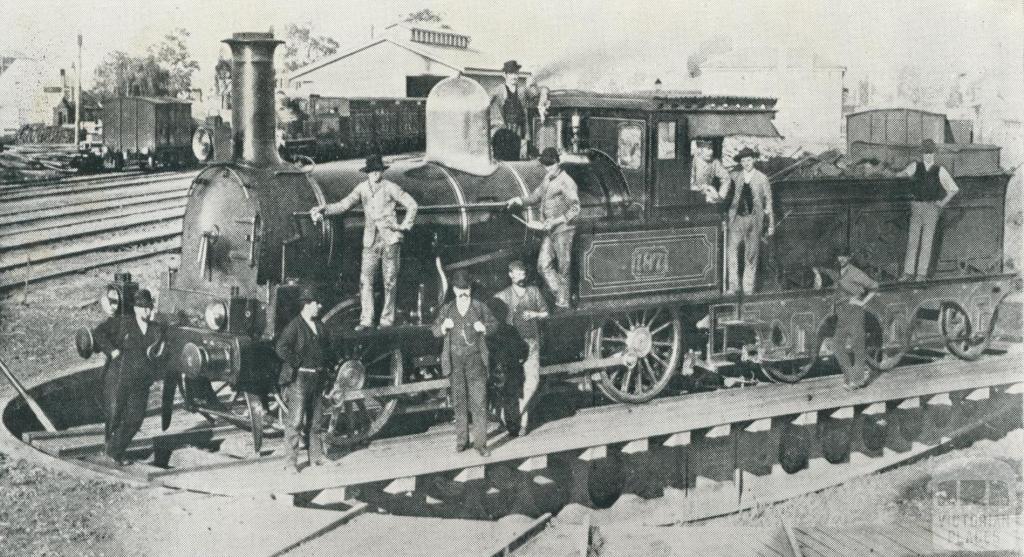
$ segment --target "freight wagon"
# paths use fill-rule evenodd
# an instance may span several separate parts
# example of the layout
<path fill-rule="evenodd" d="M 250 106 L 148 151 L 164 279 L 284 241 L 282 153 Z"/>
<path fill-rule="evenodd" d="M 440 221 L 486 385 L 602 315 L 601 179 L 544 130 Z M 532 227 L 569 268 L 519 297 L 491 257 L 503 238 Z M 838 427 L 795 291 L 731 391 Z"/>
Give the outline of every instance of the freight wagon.
<path fill-rule="evenodd" d="M 136 165 L 143 169 L 176 168 L 193 164 L 194 160 L 191 150 L 192 133 L 195 128 L 192 118 L 190 102 L 166 97 L 117 97 L 103 102 L 103 125 L 104 167 L 119 170 L 129 165 Z"/>

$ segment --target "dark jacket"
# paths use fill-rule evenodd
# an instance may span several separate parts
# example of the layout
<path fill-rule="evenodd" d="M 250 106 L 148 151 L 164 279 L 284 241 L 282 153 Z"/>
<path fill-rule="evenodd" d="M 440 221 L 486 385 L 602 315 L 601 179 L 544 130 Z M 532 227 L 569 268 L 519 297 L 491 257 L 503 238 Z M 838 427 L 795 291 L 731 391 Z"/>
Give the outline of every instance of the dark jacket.
<path fill-rule="evenodd" d="M 458 312 L 455 300 L 449 300 L 439 311 L 431 329 L 435 337 L 444 337 L 441 359 L 441 365 L 444 376 L 449 376 L 452 370 L 451 363 L 451 346 L 450 342 L 451 334 L 445 334 L 440 327 L 447 317 L 454 319 Z M 484 303 L 472 298 L 470 304 L 470 311 L 476 311 L 488 334 L 493 334 L 497 329 L 498 323 L 489 309 Z M 489 355 L 485 335 L 477 335 L 476 342 L 477 348 L 483 360 L 485 370 L 489 372 Z"/>
<path fill-rule="evenodd" d="M 328 333 L 323 325 L 319 321 L 315 321 L 319 333 L 315 335 L 299 314 L 285 327 L 277 341 L 275 348 L 277 354 L 283 362 L 278 381 L 280 385 L 287 385 L 293 381 L 297 372 L 301 368 L 318 369 L 328 369 L 334 361 L 334 357 Z"/>
<path fill-rule="evenodd" d="M 155 320 L 150 322 L 146 334 L 142 333 L 134 314 L 122 316 L 116 319 L 105 322 L 95 330 L 96 341 L 101 350 L 110 358 L 114 350 L 120 351 L 119 357 L 109 363 L 103 375 L 113 374 L 125 380 L 144 381 L 148 384 L 162 376 L 160 366 L 165 359 L 166 353 L 164 349 L 165 328 L 163 324 Z"/>

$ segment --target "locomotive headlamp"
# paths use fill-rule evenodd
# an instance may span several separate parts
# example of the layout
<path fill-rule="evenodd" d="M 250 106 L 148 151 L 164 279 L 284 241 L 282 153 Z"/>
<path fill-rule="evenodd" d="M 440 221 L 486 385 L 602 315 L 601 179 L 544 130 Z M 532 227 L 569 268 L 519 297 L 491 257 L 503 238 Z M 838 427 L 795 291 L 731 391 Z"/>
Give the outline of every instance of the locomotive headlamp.
<path fill-rule="evenodd" d="M 115 288 L 109 288 L 101 298 L 100 303 L 105 314 L 112 316 L 116 314 L 120 308 L 121 302 L 121 296 L 119 291 Z"/>
<path fill-rule="evenodd" d="M 227 309 L 224 303 L 220 302 L 212 302 L 207 305 L 204 314 L 205 322 L 209 328 L 216 331 L 220 331 L 225 327 L 227 320 Z"/>

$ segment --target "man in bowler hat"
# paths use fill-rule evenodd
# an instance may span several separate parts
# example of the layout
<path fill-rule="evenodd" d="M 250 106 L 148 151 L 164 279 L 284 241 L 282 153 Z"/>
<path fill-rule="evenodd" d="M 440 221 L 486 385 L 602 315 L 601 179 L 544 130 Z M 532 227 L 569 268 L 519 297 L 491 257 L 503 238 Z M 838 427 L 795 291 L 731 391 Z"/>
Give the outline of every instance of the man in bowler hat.
<path fill-rule="evenodd" d="M 154 320 L 154 300 L 149 290 L 141 289 L 134 295 L 133 314 L 122 316 L 110 326 L 97 328 L 96 342 L 109 360 L 104 375 L 104 408 L 107 420 L 105 458 L 118 466 L 126 464 L 125 452 L 139 430 L 145 418 L 151 384 L 154 378 L 162 373 L 153 367 L 162 364 L 164 348 L 164 327 Z"/>
<path fill-rule="evenodd" d="M 456 437 L 456 451 L 461 452 L 467 448 L 470 441 L 468 422 L 471 417 L 473 424 L 473 446 L 484 457 L 491 455 L 486 447 L 487 435 L 487 388 L 489 356 L 485 336 L 496 329 L 498 324 L 491 312 L 485 304 L 471 297 L 471 280 L 466 272 L 460 270 L 453 276 L 452 285 L 454 299 L 446 303 L 439 311 L 432 327 L 433 335 L 444 339 L 441 357 L 442 372 L 450 379 L 452 404 L 454 410 Z"/>
<path fill-rule="evenodd" d="M 527 224 L 532 229 L 546 232 L 538 257 L 538 270 L 552 292 L 555 296 L 557 308 L 564 310 L 570 308 L 570 283 L 571 251 L 575 230 L 575 221 L 581 209 L 577 185 L 571 176 L 561 169 L 558 151 L 553 146 L 544 149 L 539 158 L 540 164 L 545 167 L 546 173 L 539 186 L 527 198 L 518 197 L 510 199 L 507 205 L 510 210 L 514 205 L 540 206 L 541 221 Z"/>
<path fill-rule="evenodd" d="M 328 333 L 318 318 L 322 307 L 318 294 L 312 287 L 304 287 L 300 293 L 300 313 L 285 327 L 276 343 L 276 353 L 283 362 L 278 382 L 282 389 L 287 410 L 285 421 L 285 448 L 287 452 L 286 469 L 298 473 L 298 454 L 303 436 L 308 438 L 308 457 L 310 465 L 320 465 L 323 461 L 323 447 L 322 432 L 315 423 L 316 403 L 321 394 L 324 379 L 334 359 L 332 348 Z"/>
<path fill-rule="evenodd" d="M 519 83 L 521 66 L 514 60 L 504 62 L 503 68 L 504 84 L 491 99 L 490 111 L 491 130 L 495 157 L 500 160 L 519 160 L 522 155 L 528 135 L 528 113 L 525 93 Z"/>
<path fill-rule="evenodd" d="M 382 271 L 384 296 L 379 325 L 385 327 L 393 326 L 395 315 L 395 292 L 400 265 L 402 235 L 413 227 L 418 207 L 417 202 L 397 184 L 381 177 L 387 168 L 379 154 L 372 154 L 367 157 L 365 166 L 360 170 L 367 174 L 367 180 L 360 183 L 343 199 L 335 203 L 313 207 L 309 212 L 315 223 L 325 216 L 342 214 L 358 205 L 362 207 L 364 215 L 363 249 L 360 276 L 360 292 L 361 314 L 356 330 L 360 331 L 373 327 L 374 315 L 373 288 L 378 269 Z M 405 208 L 405 216 L 400 224 L 397 220 L 396 211 L 398 204 Z"/>
<path fill-rule="evenodd" d="M 958 187 L 949 172 L 935 161 L 936 143 L 930 139 L 925 139 L 922 143 L 922 161 L 911 162 L 902 174 L 911 178 L 911 216 L 908 234 L 908 241 L 901 281 L 917 280 L 921 281 L 927 278 L 933 250 L 933 242 L 938 221 L 942 210 L 959 191 Z"/>
<path fill-rule="evenodd" d="M 727 182 L 720 193 L 720 198 L 729 199 L 727 253 L 728 271 L 728 292 L 734 293 L 741 289 L 746 293 L 752 293 L 755 288 L 762 228 L 767 219 L 767 233 L 770 237 L 775 231 L 775 222 L 773 210 L 772 190 L 767 176 L 754 167 L 754 161 L 760 155 L 750 147 L 745 147 L 735 155 L 734 160 L 740 163 L 741 169 L 732 175 L 731 181 Z M 739 274 L 740 243 L 743 247 L 745 264 L 742 279 Z"/>

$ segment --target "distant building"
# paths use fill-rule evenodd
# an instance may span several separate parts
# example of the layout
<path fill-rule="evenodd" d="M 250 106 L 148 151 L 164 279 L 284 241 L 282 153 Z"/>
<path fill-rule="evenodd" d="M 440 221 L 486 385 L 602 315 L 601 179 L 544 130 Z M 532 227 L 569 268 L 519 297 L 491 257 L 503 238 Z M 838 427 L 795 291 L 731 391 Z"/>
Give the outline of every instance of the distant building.
<path fill-rule="evenodd" d="M 814 54 L 798 49 L 773 48 L 735 50 L 709 59 L 700 65 L 700 88 L 703 93 L 713 95 L 761 96 L 777 98 L 775 123 L 788 145 L 801 146 L 810 150 L 838 147 L 844 145 L 844 76 L 846 68 Z"/>
<path fill-rule="evenodd" d="M 504 61 L 515 57 L 513 53 L 503 53 L 494 57 L 472 48 L 470 37 L 445 26 L 427 23 L 402 23 L 387 26 L 382 35 L 357 46 L 344 50 L 289 73 L 284 78 L 284 89 L 288 97 L 307 97 L 312 94 L 328 97 L 426 97 L 432 87 L 442 79 L 460 73 L 481 83 L 491 94 L 503 84 L 502 67 Z M 528 72 L 521 72 L 521 78 L 524 82 Z"/>
<path fill-rule="evenodd" d="M 20 53 L 0 51 L 0 136 L 15 134 L 24 125 L 32 123 L 45 123 L 51 121 L 53 113 L 52 108 L 63 98 L 64 86 L 56 78 L 52 84 L 48 77 L 53 68 L 44 61 L 33 59 Z"/>
<path fill-rule="evenodd" d="M 67 125 L 74 125 L 75 121 L 75 101 L 69 96 L 61 99 L 53 108 L 53 124 L 58 126 Z M 98 122 L 102 117 L 102 108 L 98 101 L 90 93 L 83 91 L 82 94 L 83 99 L 80 114 L 80 118 L 82 122 Z"/>

